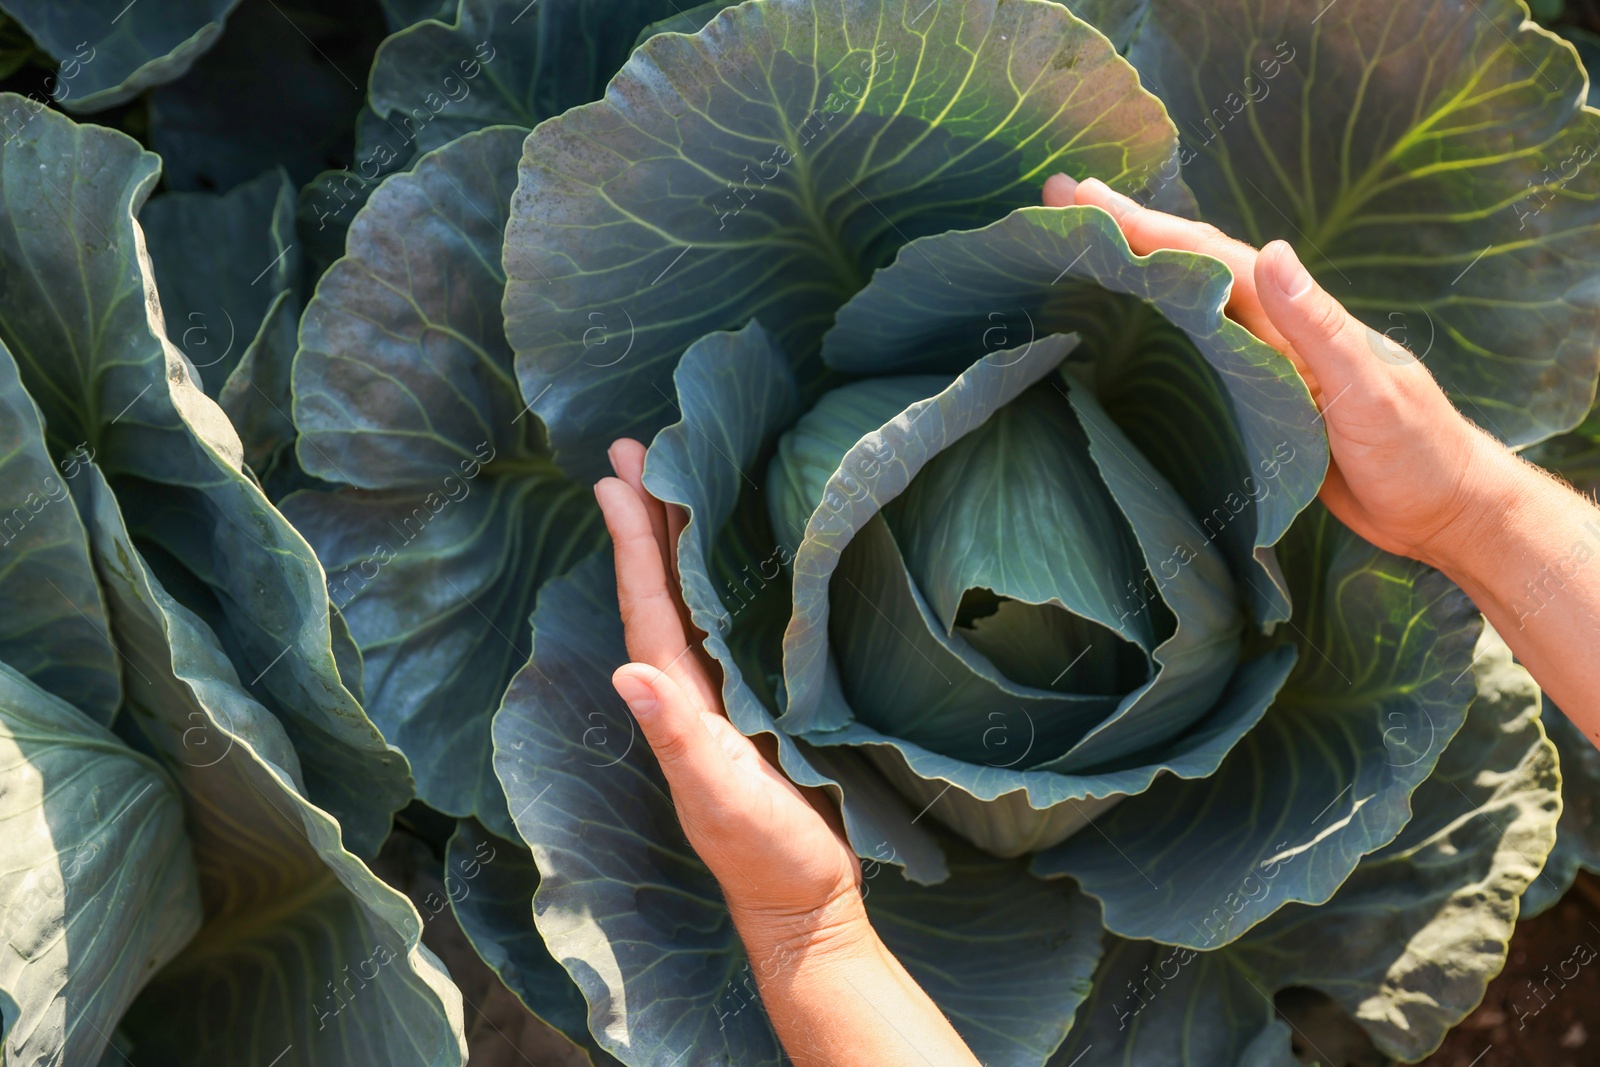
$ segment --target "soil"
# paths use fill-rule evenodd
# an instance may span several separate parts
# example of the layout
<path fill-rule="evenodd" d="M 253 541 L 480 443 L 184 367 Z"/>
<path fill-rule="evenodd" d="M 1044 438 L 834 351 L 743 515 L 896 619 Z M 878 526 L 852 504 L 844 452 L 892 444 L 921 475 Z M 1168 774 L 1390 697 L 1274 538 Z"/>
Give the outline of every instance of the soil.
<path fill-rule="evenodd" d="M 1600 1062 L 1600 879 L 1585 872 L 1561 902 L 1543 914 L 1518 924 L 1504 971 L 1490 984 L 1483 1003 L 1448 1036 L 1440 1050 L 1423 1062 L 1428 1067 L 1589 1067 Z"/>

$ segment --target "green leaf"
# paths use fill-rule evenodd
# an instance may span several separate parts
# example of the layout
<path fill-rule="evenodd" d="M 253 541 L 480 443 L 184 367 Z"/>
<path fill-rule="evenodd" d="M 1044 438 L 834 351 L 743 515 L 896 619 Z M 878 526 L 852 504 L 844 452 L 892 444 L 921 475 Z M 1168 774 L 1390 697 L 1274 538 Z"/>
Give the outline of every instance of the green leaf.
<path fill-rule="evenodd" d="M 1593 740 L 1546 698 L 1543 703 L 1543 726 L 1559 757 L 1563 806 L 1555 846 L 1540 876 L 1529 885 L 1522 902 L 1521 916 L 1527 918 L 1543 913 L 1559 901 L 1572 886 L 1580 869 L 1600 873 L 1600 751 Z"/>
<path fill-rule="evenodd" d="M 694 36 L 665 33 L 645 41 L 614 80 L 604 100 L 571 110 L 541 125 L 526 142 L 506 245 L 506 322 L 524 394 L 547 424 L 562 468 L 585 479 L 603 472 L 604 450 L 619 435 L 646 438 L 671 420 L 670 372 L 686 346 L 709 331 L 739 327 L 754 316 L 767 324 L 808 390 L 822 382 L 817 345 L 835 310 L 909 239 L 990 221 L 1036 199 L 1041 182 L 1053 172 L 1100 176 L 1121 189 L 1137 189 L 1133 174 L 1169 158 L 1175 134 L 1166 116 L 1100 34 L 1056 4 L 1035 0 L 819 6 L 804 0 L 773 0 L 726 10 Z M 628 350 L 625 362 L 593 350 L 602 336 Z"/>
<path fill-rule="evenodd" d="M 420 940 L 421 922 L 412 906 L 345 849 L 338 821 L 306 798 L 295 749 L 275 717 L 248 694 L 213 633 L 156 582 L 123 525 L 108 484 L 91 471 L 81 490 L 99 572 L 111 603 L 118 645 L 126 657 L 129 712 L 122 727 L 160 760 L 180 787 L 205 909 L 205 924 L 188 948 L 154 978 L 122 1022 L 141 1060 L 169 1064 L 241 1063 L 286 1065 L 338 1062 L 433 1065 L 462 1064 L 465 1059 L 460 994 Z"/>
<path fill-rule="evenodd" d="M 1050 333 L 1076 331 L 1082 339 L 1068 366 L 1091 386 L 1107 415 L 1186 502 L 1205 545 L 1220 548 L 1263 625 L 1286 618 L 1290 609 L 1272 547 L 1320 487 L 1327 464 L 1327 442 L 1306 387 L 1288 361 L 1224 315 L 1233 277 L 1223 264 L 1207 256 L 1172 249 L 1135 257 L 1112 218 L 1095 207 L 1063 209 L 1026 208 L 978 231 L 941 234 L 913 242 L 839 312 L 837 324 L 824 339 L 823 358 L 834 368 L 854 373 L 960 372 L 979 354 L 1030 343 Z"/>
<path fill-rule="evenodd" d="M 884 513 L 921 592 L 947 634 L 976 627 L 960 620 L 970 592 L 984 589 L 1015 604 L 1033 606 L 1033 629 L 1042 634 L 1053 616 L 1068 620 L 1049 659 L 1067 663 L 1085 647 L 1091 649 L 1068 691 L 1122 694 L 1144 682 L 1153 669 L 1147 655 L 1159 643 L 1160 601 L 1136 603 L 1131 613 L 1124 603 L 1127 585 L 1142 586 L 1147 572 L 1137 539 L 1090 454 L 1090 442 L 1059 383 L 1047 379 L 1027 390 L 932 459 Z"/>
<path fill-rule="evenodd" d="M 294 191 L 282 169 L 267 173 L 222 195 L 203 193 L 169 193 L 153 198 L 139 213 L 155 275 L 168 336 L 197 371 L 207 394 L 215 398 L 250 346 L 258 344 L 265 319 L 279 293 L 299 286 L 299 261 L 293 229 Z"/>
<path fill-rule="evenodd" d="M 610 561 L 600 553 L 543 590 L 535 617 L 534 656 L 512 685 L 495 723 L 496 767 L 543 878 L 534 899 L 535 924 L 589 1000 L 589 1026 L 602 1046 L 626 1064 L 699 1063 L 778 1064 L 783 1056 L 754 992 L 756 982 L 713 878 L 685 841 L 659 768 L 609 684 L 610 672 L 626 661 Z M 1032 880 L 1020 864 L 993 860 L 956 845 L 950 881 L 928 889 L 884 873 L 871 881 L 866 900 L 874 928 L 987 1064 L 1037 1066 L 1061 1038 L 1100 950 L 1094 905 L 1069 887 Z M 618 738 L 607 758 L 592 744 L 598 732 Z"/>
<path fill-rule="evenodd" d="M 1166 778 L 1096 820 L 1099 833 L 1075 837 L 1036 859 L 1034 871 L 1047 876 L 1069 874 L 1104 905 L 1106 927 L 1119 935 L 1199 948 L 1224 945 L 1290 902 L 1324 903 L 1365 856 L 1395 839 L 1412 815 L 1411 798 L 1458 729 L 1474 695 L 1469 669 L 1482 621 L 1464 595 L 1435 570 L 1386 554 L 1362 541 L 1317 506 L 1301 517 L 1280 547 L 1296 605 L 1295 615 L 1277 640 L 1299 647 L 1298 664 L 1266 715 L 1208 777 L 1192 780 Z M 1256 895 L 1240 886 L 1259 883 L 1265 869 L 1273 871 L 1270 891 Z"/>
<path fill-rule="evenodd" d="M 61 64 L 50 92 L 54 100 L 76 112 L 97 112 L 129 101 L 144 90 L 182 76 L 222 33 L 223 21 L 240 0 L 147 0 L 127 7 L 117 0 L 2 0 L 0 9 L 20 23 L 41 49 Z"/>
<path fill-rule="evenodd" d="M 355 115 L 364 99 L 360 83 L 385 30 L 371 4 L 330 6 L 313 0 L 249 0 L 229 17 L 227 31 L 184 77 L 148 95 L 148 145 L 162 156 L 167 189 L 226 191 L 268 170 L 283 167 L 297 188 L 336 161 L 350 158 Z"/>
<path fill-rule="evenodd" d="M 529 1011 L 595 1056 L 606 1057 L 593 1042 L 587 1026 L 587 1008 L 581 993 L 547 946 L 534 924 L 533 902 L 541 877 L 531 854 L 523 844 L 492 835 L 473 820 L 462 820 L 448 842 L 445 866 L 445 888 L 456 917 L 475 950 Z"/>
<path fill-rule="evenodd" d="M 388 38 L 379 49 L 369 83 L 369 101 L 378 117 L 400 125 L 411 136 L 419 153 L 434 149 L 463 134 L 492 125 L 516 125 L 531 129 L 546 119 L 601 97 L 612 76 L 622 67 L 640 30 L 680 10 L 671 0 L 620 0 L 602 5 L 579 0 L 541 0 L 531 8 L 526 0 L 460 0 L 459 8 L 438 21 L 422 21 Z"/>
<path fill-rule="evenodd" d="M 87 452 L 72 452 L 57 467 L 45 443 L 45 428 L 38 409 L 22 387 L 15 361 L 0 343 L 0 498 L 13 506 L 0 516 L 0 598 L 6 606 L 5 621 L 0 626 L 0 657 L 44 689 L 69 702 L 100 724 L 110 724 L 121 700 L 120 669 L 107 627 L 105 606 L 89 557 L 87 537 L 70 494 L 69 480 L 79 474 L 89 459 Z"/>
<path fill-rule="evenodd" d="M 561 478 L 544 452 L 541 427 L 518 397 L 498 311 L 503 284 L 498 255 L 523 130 L 499 126 L 463 137 L 386 182 L 355 219 L 346 255 L 322 278 L 303 318 L 293 381 L 299 459 L 305 470 L 342 488 L 296 493 L 283 500 L 284 511 L 314 546 L 328 576 L 328 590 L 362 653 L 368 713 L 412 762 L 419 797 L 440 812 L 477 817 L 502 837 L 514 834 L 490 761 L 489 723 L 507 683 L 528 656 L 526 621 L 541 583 L 567 569 L 600 542 L 600 521 L 591 491 Z"/>
<path fill-rule="evenodd" d="M 599 541 L 600 527 L 592 493 L 557 477 L 484 475 L 475 479 L 446 475 L 435 489 L 294 493 L 283 501 L 284 512 L 317 549 L 329 577 L 329 592 L 361 653 L 366 708 L 387 739 L 408 756 L 420 799 L 446 814 L 479 816 L 488 826 L 511 832 L 504 796 L 491 770 L 490 721 L 506 685 L 528 653 L 527 621 L 537 591 L 546 580 L 567 570 Z"/>
<path fill-rule="evenodd" d="M 16 357 L 23 385 L 39 404 L 51 453 L 58 463 L 81 447 L 106 472 L 136 533 L 190 576 L 177 584 L 188 606 L 208 616 L 255 696 L 281 719 L 303 762 L 310 799 L 339 820 L 354 850 L 372 855 L 386 835 L 391 815 L 409 799 L 411 788 L 405 760 L 387 745 L 340 680 L 333 655 L 324 576 L 310 549 L 243 470 L 241 442 L 220 408 L 202 392 L 188 363 L 164 339 L 154 282 L 144 266 L 145 249 L 134 216 L 157 179 L 158 159 L 122 133 L 75 122 L 48 109 L 0 144 L 0 176 L 13 203 L 26 206 L 0 218 L 0 340 Z M 27 105 L 14 95 L 0 95 L 0 112 Z"/>
<path fill-rule="evenodd" d="M 1157 1063 L 1196 1067 L 1291 1063 L 1288 1028 L 1273 1022 L 1273 995 L 1289 987 L 1311 987 L 1331 997 L 1358 1022 L 1384 1053 L 1410 1062 L 1423 1058 L 1481 1001 L 1488 981 L 1502 969 L 1523 890 L 1535 876 L 1554 838 L 1560 780 L 1552 746 L 1538 725 L 1538 689 L 1495 634 L 1484 632 L 1473 667 L 1478 694 L 1462 728 L 1444 751 L 1433 774 L 1412 797 L 1416 815 L 1396 840 L 1363 859 L 1340 889 L 1322 906 L 1291 905 L 1225 948 L 1200 952 L 1148 942 L 1112 940 L 1073 1033 L 1051 1065 Z M 1234 890 L 1245 895 L 1273 896 L 1292 859 L 1253 875 Z"/>
<path fill-rule="evenodd" d="M 689 347 L 673 376 L 680 420 L 658 433 L 647 454 L 644 482 L 653 495 L 686 508 L 690 519 L 679 539 L 678 560 L 683 594 L 694 624 L 706 634 L 705 647 L 723 669 L 723 702 L 731 721 L 746 735 L 770 734 L 786 775 L 803 786 L 828 789 L 839 805 L 849 840 L 859 855 L 904 867 L 907 877 L 927 884 L 947 877 L 941 849 L 928 831 L 915 825 L 912 812 L 858 760 L 819 752 L 778 728 L 773 718 L 778 708 L 767 680 L 781 672 L 781 634 L 790 612 L 783 567 L 793 554 L 764 521 L 765 502 L 755 483 L 780 431 L 794 418 L 798 392 L 786 361 L 759 324 L 753 322 L 740 332 L 710 334 Z"/>
<path fill-rule="evenodd" d="M 1593 165 L 1600 138 L 1600 112 L 1583 108 L 1584 74 L 1567 44 L 1531 23 L 1517 0 L 1485 0 L 1462 6 L 1348 0 L 1327 8 L 1323 0 L 1174 0 L 1154 5 L 1127 55 L 1169 107 L 1181 132 L 1183 173 L 1207 220 L 1258 246 L 1274 238 L 1288 240 L 1324 287 L 1369 326 L 1422 358 L 1466 415 L 1512 445 L 1526 444 L 1568 429 L 1582 418 L 1594 395 L 1600 344 L 1594 326 L 1600 301 L 1588 283 L 1600 260 L 1600 168 Z M 1373 351 L 1389 360 L 1409 358 L 1375 337 Z"/>
<path fill-rule="evenodd" d="M 153 761 L 134 751 L 86 715 L 39 688 L 5 664 L 0 664 L 0 774 L 8 785 L 0 794 L 0 866 L 6 873 L 0 884 L 0 987 L 13 999 L 4 1009 L 4 1053 L 7 1063 L 95 1063 L 127 1006 L 150 976 L 179 952 L 201 925 L 201 907 L 195 865 L 184 830 L 184 813 L 172 783 Z"/>

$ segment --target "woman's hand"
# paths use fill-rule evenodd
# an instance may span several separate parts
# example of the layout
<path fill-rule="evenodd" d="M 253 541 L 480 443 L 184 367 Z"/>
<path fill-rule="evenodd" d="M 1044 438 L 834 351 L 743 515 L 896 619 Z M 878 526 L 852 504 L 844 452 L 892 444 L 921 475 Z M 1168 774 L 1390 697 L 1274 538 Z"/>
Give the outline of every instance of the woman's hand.
<path fill-rule="evenodd" d="M 644 447 L 634 440 L 618 440 L 609 452 L 617 477 L 601 480 L 595 488 L 614 546 L 619 601 L 631 663 L 616 670 L 612 682 L 633 713 L 665 773 L 685 835 L 722 886 L 731 911 L 745 936 L 784 938 L 817 931 L 861 917 L 859 862 L 844 837 L 837 811 L 826 794 L 805 795 L 724 715 L 715 668 L 700 652 L 700 640 L 677 589 L 676 541 L 686 522 L 681 508 L 668 508 L 643 489 Z"/>
<path fill-rule="evenodd" d="M 687 839 L 718 881 L 747 953 L 768 1017 L 795 1067 L 882 1067 L 887 1064 L 938 1064 L 942 1067 L 979 1067 L 976 1059 L 948 1021 L 871 929 L 860 890 L 861 870 L 832 802 L 825 794 L 798 790 L 776 767 L 775 750 L 744 736 L 726 719 L 714 675 L 678 590 L 676 544 L 687 517 L 651 497 L 642 484 L 645 448 L 633 440 L 619 440 L 610 451 L 616 478 L 603 479 L 595 488 L 614 546 L 619 602 L 631 662 L 612 676 L 659 762 Z"/>
<path fill-rule="evenodd" d="M 1230 316 L 1288 357 L 1306 382 L 1326 424 L 1332 462 L 1320 498 L 1339 519 L 1365 539 L 1386 550 L 1442 566 L 1481 519 L 1482 504 L 1519 461 L 1459 414 L 1423 364 L 1407 350 L 1354 318 L 1312 279 L 1288 244 L 1274 240 L 1259 252 L 1212 227 L 1145 208 L 1094 179 L 1079 183 L 1058 174 L 1044 184 L 1046 206 L 1093 205 L 1116 218 L 1134 252 L 1143 256 L 1162 248 L 1204 253 L 1225 262 L 1236 278 L 1227 309 Z"/>
<path fill-rule="evenodd" d="M 1259 252 L 1210 226 L 1146 209 L 1094 179 L 1080 183 L 1058 174 L 1044 185 L 1046 206 L 1094 205 L 1114 216 L 1136 254 L 1167 248 L 1205 253 L 1226 262 L 1236 278 L 1227 309 L 1230 316 L 1291 359 L 1308 386 L 1326 425 L 1332 462 L 1319 496 L 1334 515 L 1366 540 L 1389 551 L 1421 560 L 1443 571 L 1464 589 L 1555 703 L 1595 741 L 1600 741 L 1600 513 L 1589 501 L 1517 457 L 1458 413 L 1426 368 L 1410 352 L 1360 323 L 1310 277 L 1288 244 L 1275 240 Z"/>

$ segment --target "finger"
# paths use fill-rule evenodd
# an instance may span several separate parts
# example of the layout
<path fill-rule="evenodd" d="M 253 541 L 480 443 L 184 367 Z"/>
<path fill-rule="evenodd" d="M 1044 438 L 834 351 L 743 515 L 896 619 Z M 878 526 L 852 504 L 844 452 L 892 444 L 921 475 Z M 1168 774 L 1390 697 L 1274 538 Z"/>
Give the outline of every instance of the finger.
<path fill-rule="evenodd" d="M 656 758 L 676 798 L 698 806 L 713 800 L 724 788 L 733 765 L 722 741 L 712 735 L 693 699 L 670 675 L 644 663 L 629 663 L 615 670 L 612 685 L 628 706 Z"/>
<path fill-rule="evenodd" d="M 665 671 L 697 697 L 706 710 L 721 713 L 719 692 L 691 647 L 676 587 L 668 584 L 664 561 L 642 498 L 632 487 L 614 477 L 597 483 L 595 491 L 612 540 L 620 610 L 630 657 Z"/>
<path fill-rule="evenodd" d="M 663 557 L 643 500 L 634 489 L 618 478 L 602 479 L 594 488 L 612 541 L 619 602 L 630 657 L 663 670 L 680 658 L 688 643 L 667 579 Z"/>
<path fill-rule="evenodd" d="M 1375 397 L 1397 386 L 1397 372 L 1415 362 L 1404 349 L 1370 330 L 1316 283 L 1287 242 L 1273 241 L 1263 251 L 1257 263 L 1256 280 L 1263 308 L 1305 363 L 1318 387 L 1312 390 L 1323 410 L 1331 406 L 1346 390 L 1359 387 Z"/>
<path fill-rule="evenodd" d="M 1142 256 L 1161 249 L 1173 249 L 1204 254 L 1222 261 L 1232 271 L 1234 282 L 1227 307 L 1229 315 L 1259 337 L 1283 352 L 1289 345 L 1262 310 L 1256 289 L 1255 276 L 1256 250 L 1245 243 L 1232 239 L 1212 225 L 1184 219 L 1145 207 L 1096 179 L 1090 179 L 1076 185 L 1075 204 L 1099 207 L 1115 218 L 1134 252 Z"/>
<path fill-rule="evenodd" d="M 1041 197 L 1045 207 L 1064 207 L 1073 205 L 1075 192 L 1079 184 L 1077 180 L 1063 173 L 1057 173 L 1048 178 L 1044 184 Z"/>
<path fill-rule="evenodd" d="M 670 563 L 671 549 L 675 542 L 670 540 L 665 506 L 648 492 L 642 483 L 646 449 L 639 441 L 623 438 L 614 441 L 608 452 L 612 467 L 617 477 L 629 485 L 643 502 L 665 562 Z"/>

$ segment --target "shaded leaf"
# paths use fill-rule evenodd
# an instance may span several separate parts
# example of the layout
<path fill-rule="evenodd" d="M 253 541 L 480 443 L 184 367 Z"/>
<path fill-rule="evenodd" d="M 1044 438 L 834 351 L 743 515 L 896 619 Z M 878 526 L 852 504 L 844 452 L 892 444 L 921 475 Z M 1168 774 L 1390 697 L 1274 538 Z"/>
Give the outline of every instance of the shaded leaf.
<path fill-rule="evenodd" d="M 173 601 L 155 580 L 123 525 L 108 484 L 92 471 L 81 489 L 99 573 L 111 603 L 116 636 L 127 666 L 128 710 L 120 729 L 156 755 L 179 786 L 199 877 L 206 922 L 189 947 L 153 979 L 123 1021 L 139 1063 L 290 1065 L 348 1061 L 432 1065 L 465 1063 L 460 994 L 419 939 L 421 924 L 414 908 L 344 848 L 338 821 L 306 799 L 298 757 L 279 721 L 248 694 L 214 634 L 199 618 Z"/>
<path fill-rule="evenodd" d="M 0 601 L 7 606 L 0 628 L 0 659 L 104 726 L 112 721 L 121 699 L 120 670 L 108 630 L 105 606 L 89 556 L 87 536 L 70 494 L 69 481 L 82 472 L 90 458 L 87 451 L 69 453 L 58 468 L 46 446 L 41 413 L 22 387 L 15 361 L 0 343 L 0 498 L 13 506 L 0 515 Z"/>
<path fill-rule="evenodd" d="M 286 174 L 278 169 L 241 185 L 226 194 L 168 193 L 151 199 L 139 213 L 155 276 L 168 336 L 196 370 L 208 395 L 218 397 L 227 379 L 250 347 L 262 344 L 262 327 L 279 293 L 299 288 L 299 261 L 293 230 L 294 193 Z"/>
<path fill-rule="evenodd" d="M 599 543 L 600 521 L 591 491 L 563 479 L 545 454 L 541 427 L 518 397 L 498 311 L 503 284 L 498 253 L 523 130 L 498 127 L 466 135 L 383 184 L 349 231 L 348 254 L 324 276 L 303 318 L 292 380 L 300 465 L 341 488 L 297 493 L 283 500 L 284 511 L 315 547 L 328 575 L 328 591 L 362 653 L 367 707 L 387 738 L 409 755 L 420 798 L 441 812 L 476 816 L 502 837 L 514 834 L 490 761 L 489 721 L 510 678 L 528 656 L 527 622 L 540 583 L 572 566 Z"/>
<path fill-rule="evenodd" d="M 215 43 L 223 29 L 223 21 L 240 0 L 148 0 L 127 6 L 117 0 L 4 0 L 0 8 L 22 25 L 40 48 L 61 64 L 52 97 L 72 111 L 95 112 L 124 103 L 146 89 L 180 77 Z"/>

